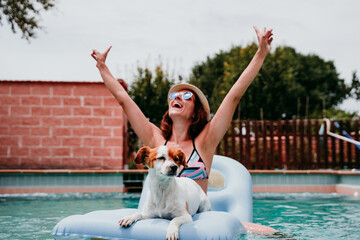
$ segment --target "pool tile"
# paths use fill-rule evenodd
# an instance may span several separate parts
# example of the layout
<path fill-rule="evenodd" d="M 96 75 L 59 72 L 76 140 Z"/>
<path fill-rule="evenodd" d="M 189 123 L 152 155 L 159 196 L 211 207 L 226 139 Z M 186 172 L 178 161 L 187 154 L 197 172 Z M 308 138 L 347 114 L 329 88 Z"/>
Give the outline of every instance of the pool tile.
<path fill-rule="evenodd" d="M 8 193 L 45 192 L 70 192 L 116 191 L 126 191 L 124 181 L 131 181 L 136 182 L 143 181 L 145 171 L 140 171 L 134 175 L 128 173 L 134 173 L 134 171 L 123 171 L 124 173 L 119 173 L 119 171 L 109 170 L 80 170 L 56 170 L 52 171 L 46 170 L 14 170 L 7 172 L 3 170 L 0 173 L 0 193 Z M 253 183 L 253 188 L 254 192 L 325 192 L 323 193 L 338 192 L 344 194 L 352 194 L 360 189 L 360 173 L 348 171 L 322 171 L 318 170 L 296 171 L 284 171 L 250 170 Z M 125 178 L 124 172 L 127 174 Z"/>

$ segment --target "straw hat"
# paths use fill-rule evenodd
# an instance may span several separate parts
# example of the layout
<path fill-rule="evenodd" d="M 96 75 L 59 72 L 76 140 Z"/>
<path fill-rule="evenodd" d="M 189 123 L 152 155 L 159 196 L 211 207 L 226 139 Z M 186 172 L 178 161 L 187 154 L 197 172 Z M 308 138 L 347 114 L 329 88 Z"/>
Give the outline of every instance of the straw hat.
<path fill-rule="evenodd" d="M 196 94 L 200 101 L 206 113 L 207 117 L 208 121 L 209 120 L 210 114 L 210 109 L 208 101 L 206 97 L 202 91 L 194 85 L 186 83 L 175 84 L 169 91 L 168 94 L 168 100 L 171 93 L 176 92 L 183 90 L 190 90 L 194 92 Z"/>

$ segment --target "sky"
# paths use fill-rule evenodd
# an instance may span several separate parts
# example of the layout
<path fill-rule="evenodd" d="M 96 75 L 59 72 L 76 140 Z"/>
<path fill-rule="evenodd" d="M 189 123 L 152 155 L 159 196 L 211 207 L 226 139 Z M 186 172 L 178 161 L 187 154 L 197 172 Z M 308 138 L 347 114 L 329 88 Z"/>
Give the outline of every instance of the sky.
<path fill-rule="evenodd" d="M 272 49 L 286 45 L 295 48 L 297 52 L 304 54 L 315 54 L 327 61 L 333 61 L 340 76 L 348 85 L 351 81 L 352 74 L 355 70 L 360 76 L 360 33 L 358 24 L 360 23 L 360 1 L 356 0 L 335 1 L 331 0 L 242 0 L 150 0 L 55 0 L 56 8 L 41 14 L 40 24 L 44 28 L 37 31 L 37 38 L 29 41 L 21 38 L 21 33 L 13 34 L 5 20 L 0 27 L 0 80 L 78 81 L 95 82 L 102 82 L 94 61 L 90 55 L 93 48 L 104 52 L 111 44 L 112 48 L 107 58 L 107 65 L 115 77 L 124 79 L 131 84 L 137 66 L 152 68 L 159 63 L 171 74 L 189 76 L 192 67 L 222 50 L 227 51 L 233 46 L 240 45 L 245 46 L 257 39 L 252 26 L 272 28 L 274 35 Z M 339 105 L 343 110 L 360 112 L 360 102 L 350 99 Z"/>

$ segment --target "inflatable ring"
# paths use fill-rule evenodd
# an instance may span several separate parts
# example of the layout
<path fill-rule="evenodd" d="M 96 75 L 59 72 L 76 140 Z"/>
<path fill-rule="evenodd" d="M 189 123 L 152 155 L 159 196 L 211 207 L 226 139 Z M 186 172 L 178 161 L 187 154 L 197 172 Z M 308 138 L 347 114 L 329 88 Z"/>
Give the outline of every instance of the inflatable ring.
<path fill-rule="evenodd" d="M 193 222 L 185 224 L 180 227 L 180 239 L 233 239 L 247 232 L 241 222 L 252 222 L 252 182 L 250 174 L 245 167 L 235 160 L 223 156 L 215 155 L 213 161 L 212 168 L 209 180 L 208 196 L 211 203 L 212 211 L 200 213 L 193 216 Z M 141 220 L 133 224 L 127 228 L 123 228 L 118 225 L 118 220 L 125 216 L 130 215 L 141 209 L 148 190 L 147 181 L 145 181 L 143 190 L 141 195 L 138 209 L 127 209 L 96 211 L 81 215 L 75 215 L 64 218 L 55 226 L 52 232 L 54 239 L 89 239 L 93 238 L 112 239 L 166 239 L 166 230 L 170 220 L 162 219 L 151 219 Z"/>

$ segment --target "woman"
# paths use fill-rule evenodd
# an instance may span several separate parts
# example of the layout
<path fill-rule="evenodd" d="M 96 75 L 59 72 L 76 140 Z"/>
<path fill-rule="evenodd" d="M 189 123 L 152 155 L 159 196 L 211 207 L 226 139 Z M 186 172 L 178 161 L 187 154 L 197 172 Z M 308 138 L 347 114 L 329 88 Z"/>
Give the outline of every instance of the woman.
<path fill-rule="evenodd" d="M 180 149 L 185 153 L 189 160 L 188 164 L 191 168 L 182 170 L 181 176 L 193 178 L 202 188 L 206 194 L 209 173 L 216 148 L 230 125 L 233 115 L 238 103 L 248 87 L 254 79 L 259 71 L 267 55 L 270 51 L 270 47 L 272 40 L 272 31 L 265 28 L 261 32 L 254 26 L 259 45 L 258 49 L 250 63 L 230 90 L 224 99 L 211 121 L 209 121 L 210 110 L 205 95 L 196 87 L 189 84 L 179 84 L 170 89 L 169 94 L 169 108 L 162 121 L 161 129 L 149 122 L 140 109 L 110 72 L 105 63 L 106 58 L 111 48 L 110 46 L 103 54 L 93 49 L 91 56 L 95 59 L 102 78 L 106 86 L 118 101 L 122 107 L 127 117 L 135 132 L 145 145 L 153 148 L 165 144 L 171 148 Z"/>

